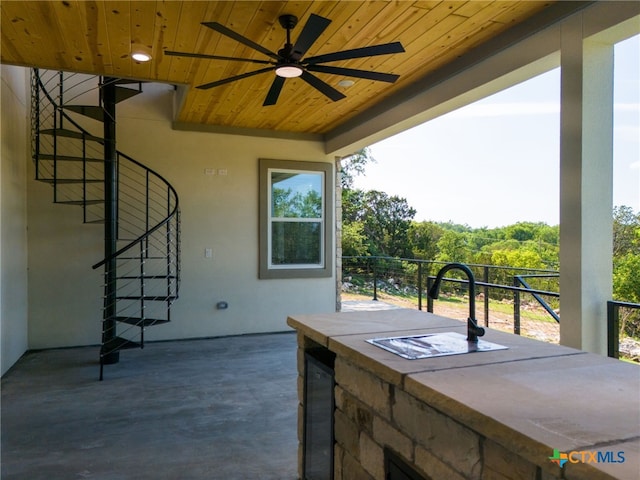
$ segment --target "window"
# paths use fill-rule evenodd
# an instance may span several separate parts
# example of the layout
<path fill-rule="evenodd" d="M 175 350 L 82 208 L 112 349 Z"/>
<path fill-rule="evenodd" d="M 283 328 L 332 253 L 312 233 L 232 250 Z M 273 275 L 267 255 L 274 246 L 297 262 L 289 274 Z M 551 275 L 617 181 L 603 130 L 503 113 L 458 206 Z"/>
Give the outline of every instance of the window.
<path fill-rule="evenodd" d="M 333 165 L 326 163 L 268 160 L 260 159 L 260 263 L 259 274 L 260 278 L 329 277 L 332 273 L 332 236 L 333 214 L 332 198 L 333 188 Z"/>

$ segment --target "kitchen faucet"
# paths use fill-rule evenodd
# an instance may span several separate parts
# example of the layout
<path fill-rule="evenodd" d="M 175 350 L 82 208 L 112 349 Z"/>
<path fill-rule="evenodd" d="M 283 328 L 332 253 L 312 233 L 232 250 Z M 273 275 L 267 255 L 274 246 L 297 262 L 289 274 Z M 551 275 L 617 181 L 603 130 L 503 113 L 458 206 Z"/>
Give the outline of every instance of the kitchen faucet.
<path fill-rule="evenodd" d="M 469 342 L 478 343 L 478 336 L 483 336 L 485 332 L 484 328 L 478 326 L 475 317 L 475 279 L 473 273 L 469 267 L 461 263 L 449 263 L 440 269 L 433 285 L 428 292 L 428 296 L 433 299 L 438 299 L 440 284 L 441 283 L 445 273 L 452 269 L 457 269 L 462 271 L 468 276 L 469 300 L 469 316 L 467 320 L 467 341 Z"/>

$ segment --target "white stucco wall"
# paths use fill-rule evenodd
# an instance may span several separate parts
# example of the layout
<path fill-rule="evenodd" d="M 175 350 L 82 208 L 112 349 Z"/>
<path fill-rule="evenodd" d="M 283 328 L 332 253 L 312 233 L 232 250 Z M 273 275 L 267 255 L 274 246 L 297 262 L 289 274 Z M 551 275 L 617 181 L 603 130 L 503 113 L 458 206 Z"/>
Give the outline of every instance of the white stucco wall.
<path fill-rule="evenodd" d="M 1 139 L 0 168 L 0 360 L 0 370 L 3 375 L 28 348 L 27 317 L 28 313 L 27 292 L 27 217 L 26 172 L 29 142 L 27 134 L 28 90 L 28 78 L 26 69 L 2 65 L 0 69 L 1 85 L 0 111 Z"/>
<path fill-rule="evenodd" d="M 177 131 L 171 128 L 172 88 L 164 85 L 144 85 L 145 93 L 118 105 L 117 144 L 119 150 L 154 169 L 171 183 L 179 193 L 182 216 L 182 279 L 179 298 L 172 311 L 172 323 L 146 329 L 146 340 L 204 337 L 289 330 L 285 322 L 288 314 L 297 313 L 328 312 L 335 310 L 335 278 L 280 280 L 258 280 L 258 158 L 267 158 L 333 162 L 324 154 L 322 142 L 274 139 L 210 133 Z M 29 327 L 30 349 L 69 345 L 97 344 L 100 339 L 101 275 L 89 267 L 102 258 L 102 227 L 81 224 L 80 209 L 51 204 L 50 186 L 30 181 L 30 322 Z M 229 309 L 216 310 L 218 301 L 228 301 Z M 205 248 L 212 248 L 213 258 L 205 258 Z M 205 175 L 205 169 L 213 169 L 217 175 Z M 220 169 L 226 170 L 228 175 L 218 175 Z"/>
<path fill-rule="evenodd" d="M 103 225 L 82 224 L 82 211 L 80 207 L 53 203 L 53 190 L 51 185 L 35 181 L 35 167 L 29 162 L 27 188 L 29 199 L 28 208 L 29 230 L 29 348 L 34 349 L 95 344 L 100 343 L 102 310 L 102 272 L 92 270 L 90 266 L 103 258 Z"/>

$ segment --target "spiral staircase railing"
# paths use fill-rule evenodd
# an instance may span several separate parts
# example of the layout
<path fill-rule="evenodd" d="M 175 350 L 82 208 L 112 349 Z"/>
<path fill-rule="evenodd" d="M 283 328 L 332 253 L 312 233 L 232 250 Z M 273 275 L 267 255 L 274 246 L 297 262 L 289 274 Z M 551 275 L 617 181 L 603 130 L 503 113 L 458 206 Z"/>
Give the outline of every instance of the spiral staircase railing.
<path fill-rule="evenodd" d="M 105 106 L 104 91 L 112 88 L 116 104 L 142 92 L 142 83 L 64 72 L 33 69 L 31 85 L 32 150 L 37 180 L 51 185 L 54 203 L 81 207 L 83 223 L 105 224 L 105 238 L 110 230 L 112 241 L 105 240 L 105 257 L 92 267 L 104 269 L 104 290 L 100 360 L 100 377 L 102 381 L 104 365 L 118 362 L 121 349 L 143 348 L 145 328 L 170 321 L 171 307 L 178 297 L 180 280 L 180 215 L 178 194 L 164 177 L 116 149 L 110 159 L 107 146 L 115 144 L 115 139 L 105 139 L 106 126 L 110 121 L 115 127 L 115 109 L 111 110 Z"/>

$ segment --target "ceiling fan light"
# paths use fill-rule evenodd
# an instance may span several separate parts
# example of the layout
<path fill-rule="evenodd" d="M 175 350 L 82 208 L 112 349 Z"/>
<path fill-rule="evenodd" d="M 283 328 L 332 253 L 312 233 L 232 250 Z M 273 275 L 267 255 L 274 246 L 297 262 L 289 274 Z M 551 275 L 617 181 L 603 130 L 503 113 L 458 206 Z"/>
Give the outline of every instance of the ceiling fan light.
<path fill-rule="evenodd" d="M 302 68 L 296 65 L 286 64 L 278 66 L 275 70 L 275 72 L 279 77 L 288 78 L 292 78 L 301 76 L 303 72 Z"/>

